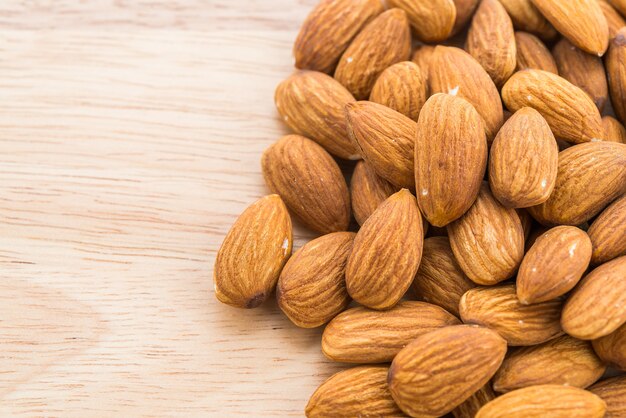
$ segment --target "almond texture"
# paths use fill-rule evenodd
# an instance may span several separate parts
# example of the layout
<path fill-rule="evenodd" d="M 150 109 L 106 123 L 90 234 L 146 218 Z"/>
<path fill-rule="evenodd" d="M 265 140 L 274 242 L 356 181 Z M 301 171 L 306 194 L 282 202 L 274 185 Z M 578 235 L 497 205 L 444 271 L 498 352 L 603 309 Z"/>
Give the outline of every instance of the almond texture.
<path fill-rule="evenodd" d="M 557 31 L 553 27 L 532 3 L 531 0 L 499 0 L 501 4 L 505 7 L 516 29 L 532 33 L 545 40 L 549 40 L 554 39 L 557 35 Z"/>
<path fill-rule="evenodd" d="M 606 141 L 622 143 L 626 144 L 626 128 L 616 119 L 611 116 L 602 116 L 602 121 L 605 133 L 605 136 L 602 138 Z"/>
<path fill-rule="evenodd" d="M 453 0 L 455 5 L 456 11 L 456 17 L 453 29 L 451 35 L 453 35 L 460 32 L 469 22 L 479 3 L 479 0 Z"/>
<path fill-rule="evenodd" d="M 399 189 L 378 175 L 369 164 L 361 160 L 356 165 L 351 178 L 350 191 L 352 207 L 354 216 L 359 225 L 362 225 L 377 208 L 381 203 L 394 193 Z"/>
<path fill-rule="evenodd" d="M 608 77 L 612 103 L 615 113 L 622 123 L 626 123 L 626 27 L 620 30 L 612 40 L 606 60 L 606 69 Z"/>
<path fill-rule="evenodd" d="M 417 121 L 421 109 L 427 98 L 427 83 L 425 77 L 417 64 L 410 61 L 403 61 L 389 67 L 383 71 L 374 84 L 369 100 L 381 104 L 399 112 L 413 120 Z"/>
<path fill-rule="evenodd" d="M 479 409 L 492 400 L 496 398 L 496 395 L 491 387 L 491 383 L 488 383 L 480 389 L 452 411 L 454 418 L 474 418 Z"/>
<path fill-rule="evenodd" d="M 626 372 L 626 323 L 619 328 L 611 333 L 592 342 L 595 351 L 601 359 L 613 367 Z"/>
<path fill-rule="evenodd" d="M 588 232 L 593 248 L 591 260 L 593 264 L 597 265 L 626 254 L 626 194 L 608 206 L 594 221 L 589 228 Z"/>
<path fill-rule="evenodd" d="M 452 31 L 456 17 L 456 8 L 453 0 L 387 0 L 388 7 L 397 7 L 402 9 L 406 12 L 414 32 L 419 40 L 425 42 L 435 42 L 442 41 L 448 38 Z"/>
<path fill-rule="evenodd" d="M 626 416 L 626 376 L 619 376 L 600 381 L 589 388 L 589 391 L 600 397 L 605 402 L 607 406 L 605 418 L 621 418 Z"/>
<path fill-rule="evenodd" d="M 605 0 L 598 0 L 600 6 L 608 23 L 610 39 L 614 38 L 617 33 L 622 27 L 626 26 L 626 22 L 622 16 L 616 11 L 614 7 Z"/>
<path fill-rule="evenodd" d="M 518 31 L 514 33 L 517 47 L 516 66 L 517 71 L 528 69 L 535 69 L 547 71 L 558 75 L 557 65 L 552 55 L 543 42 L 539 38 L 532 34 L 527 32 Z"/>
<path fill-rule="evenodd" d="M 435 46 L 429 45 L 423 44 L 425 45 L 418 45 L 415 50 L 412 57 L 412 62 L 416 63 L 426 78 L 428 75 L 428 71 L 431 58 L 435 50 Z"/>

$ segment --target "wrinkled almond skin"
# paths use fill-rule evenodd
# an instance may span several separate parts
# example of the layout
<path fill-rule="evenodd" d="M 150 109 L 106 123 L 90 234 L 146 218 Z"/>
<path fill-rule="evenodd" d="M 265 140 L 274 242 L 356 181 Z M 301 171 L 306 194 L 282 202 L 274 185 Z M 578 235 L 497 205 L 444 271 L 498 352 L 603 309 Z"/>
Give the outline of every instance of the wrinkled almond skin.
<path fill-rule="evenodd" d="M 596 382 L 603 374 L 607 366 L 600 360 L 593 350 L 590 342 L 580 340 L 567 336 L 563 336 L 536 346 L 519 348 L 509 352 L 493 380 L 494 390 L 498 392 L 507 392 L 529 386 L 548 384 L 558 384 L 585 388 Z"/>
<path fill-rule="evenodd" d="M 459 320 L 454 316 L 438 306 L 427 303 L 414 301 L 403 301 L 387 311 L 377 311 L 361 307 L 351 308 L 335 317 L 325 328 L 322 338 L 322 350 L 326 357 L 335 361 L 350 363 L 372 363 L 391 362 L 398 352 L 417 337 L 439 328 L 447 326 L 460 324 Z"/>
<path fill-rule="evenodd" d="M 363 224 L 382 202 L 394 193 L 399 189 L 378 175 L 369 164 L 362 160 L 356 164 L 351 178 L 350 191 L 353 213 L 355 218 L 359 225 Z"/>
<path fill-rule="evenodd" d="M 388 7 L 397 7 L 404 10 L 407 14 L 413 30 L 415 34 L 420 41 L 430 43 L 442 41 L 448 38 L 452 31 L 456 17 L 456 8 L 453 0 L 387 0 Z"/>
<path fill-rule="evenodd" d="M 552 40 L 558 35 L 554 28 L 531 2 L 531 0 L 500 0 L 500 2 L 506 9 L 516 29 L 535 34 L 544 40 Z"/>
<path fill-rule="evenodd" d="M 403 61 L 389 67 L 383 71 L 374 84 L 369 100 L 386 106 L 406 116 L 415 121 L 417 121 L 420 111 L 427 98 L 427 83 L 425 77 L 417 64 L 410 61 Z"/>
<path fill-rule="evenodd" d="M 626 15 L 626 0 L 608 0 L 615 9 L 619 11 L 622 15 Z"/>
<path fill-rule="evenodd" d="M 275 105 L 285 123 L 295 132 L 314 140 L 325 148 L 330 153 L 344 159 L 356 159 L 360 158 L 346 130 L 345 111 L 345 105 L 355 101 L 354 97 L 339 83 L 331 77 L 323 73 L 311 71 L 298 71 L 279 84 L 275 93 Z"/>
<path fill-rule="evenodd" d="M 615 113 L 622 123 L 626 123 L 626 28 L 621 28 L 611 42 L 611 44 L 605 61 L 609 84 L 610 92 L 612 103 Z"/>
<path fill-rule="evenodd" d="M 561 321 L 564 331 L 577 338 L 587 340 L 600 338 L 613 332 L 626 322 L 626 275 L 626 256 L 622 256 L 599 266 L 586 276 L 571 294 L 564 306 Z"/>
<path fill-rule="evenodd" d="M 377 78 L 386 68 L 395 63 L 408 60 L 411 52 L 411 42 L 409 25 L 406 14 L 401 9 L 390 9 L 381 14 L 369 23 L 365 27 L 355 38 L 343 54 L 337 66 L 334 77 L 352 93 L 357 100 L 367 99 Z"/>
<path fill-rule="evenodd" d="M 502 86 L 507 79 L 512 75 L 516 68 L 516 44 L 512 22 L 506 11 L 498 0 L 482 0 L 473 17 L 467 37 L 466 49 L 483 67 L 498 87 Z"/>
<path fill-rule="evenodd" d="M 422 219 L 414 197 L 408 190 L 404 189 L 391 196 L 377 208 L 362 226 L 355 239 L 352 252 L 349 258 L 346 273 L 346 281 L 348 292 L 352 298 L 361 304 L 373 309 L 387 309 L 393 307 L 400 299 L 411 285 L 421 259 L 423 242 L 423 232 Z"/>
<path fill-rule="evenodd" d="M 435 46 L 429 45 L 418 45 L 415 50 L 412 57 L 412 62 L 416 63 L 427 80 L 428 75 L 428 71 L 431 57 L 435 50 Z"/>
<path fill-rule="evenodd" d="M 391 393 L 398 406 L 406 413 L 415 417 L 444 415 L 457 407 L 488 382 L 500 365 L 506 352 L 506 343 L 497 333 L 486 328 L 463 325 L 442 328 L 420 336 L 407 346 L 395 357 L 389 370 L 388 382 Z"/>
<path fill-rule="evenodd" d="M 337 0 L 321 0 L 309 14 L 304 22 L 296 39 L 293 50 L 296 68 L 313 70 L 332 74 L 341 55 L 364 25 L 385 10 L 379 0 L 353 0 L 349 1 Z"/>
<path fill-rule="evenodd" d="M 360 101 L 346 106 L 346 115 L 349 135 L 358 146 L 359 151 L 365 160 L 374 170 L 379 175 L 398 187 L 415 188 L 413 151 L 415 144 L 416 122 L 388 107 L 368 101 Z"/>
<path fill-rule="evenodd" d="M 260 199 L 248 207 L 239 217 L 226 236 L 217 254 L 214 267 L 214 285 L 217 299 L 223 303 L 240 308 L 255 308 L 265 301 L 274 288 L 282 268 L 291 254 L 293 240 L 291 221 L 286 207 L 278 195 L 269 195 Z"/>
<path fill-rule="evenodd" d="M 607 80 L 603 63 L 600 57 L 589 54 L 572 45 L 567 39 L 563 39 L 553 47 L 553 55 L 557 65 L 559 75 L 567 80 L 587 93 L 601 112 L 602 112 L 608 99 L 608 87 Z"/>
<path fill-rule="evenodd" d="M 370 417 L 399 417 L 404 416 L 391 397 L 386 380 L 388 368 L 384 366 L 362 366 L 341 371 L 333 375 L 318 388 L 311 397 L 306 407 L 305 412 L 307 418 L 325 418 L 329 417 L 346 418 L 352 418 L 357 416 Z"/>
<path fill-rule="evenodd" d="M 532 0 L 533 3 L 550 23 L 564 36 L 568 39 L 577 47 L 590 54 L 598 56 L 602 56 L 606 50 L 608 45 L 609 31 L 607 22 L 597 0 L 570 0 L 566 1 L 558 0 Z"/>
<path fill-rule="evenodd" d="M 580 281 L 588 266 L 591 258 L 592 244 L 587 234 L 581 229 L 571 226 L 559 226 L 549 230 L 539 237 L 524 257 L 517 276 L 517 294 L 520 301 L 524 304 L 531 304 L 551 300 L 563 295 L 571 290 Z"/>
<path fill-rule="evenodd" d="M 496 398 L 496 395 L 491 387 L 491 383 L 488 383 L 477 391 L 473 395 L 452 411 L 454 418 L 474 418 L 479 409 L 487 403 Z"/>
<path fill-rule="evenodd" d="M 605 402 L 597 396 L 583 389 L 560 385 L 536 385 L 513 391 L 499 397 L 485 405 L 477 414 L 475 418 L 600 418 L 604 417 L 606 406 Z"/>
<path fill-rule="evenodd" d="M 453 0 L 455 5 L 456 11 L 456 17 L 453 29 L 451 35 L 452 36 L 460 32 L 469 22 L 479 3 L 479 0 Z"/>
<path fill-rule="evenodd" d="M 503 125 L 495 139 L 490 150 L 489 167 L 489 183 L 491 190 L 500 203 L 509 208 L 522 208 L 540 204 L 548 199 L 555 185 L 558 166 L 558 146 L 549 126 L 543 117 L 534 109 L 526 107 L 519 110 Z"/>
<path fill-rule="evenodd" d="M 461 318 L 464 323 L 477 324 L 494 329 L 512 346 L 528 346 L 542 343 L 563 334 L 559 321 L 562 307 L 562 301 L 556 300 L 530 305 L 523 305 L 518 301 L 514 285 L 504 285 L 495 287 L 481 287 L 469 290 L 461 299 L 459 307 Z"/>
<path fill-rule="evenodd" d="M 597 265 L 626 254 L 626 195 L 624 195 L 606 208 L 593 222 L 588 230 L 588 232 L 593 248 L 591 259 L 592 264 Z"/>
<path fill-rule="evenodd" d="M 602 121 L 605 133 L 605 137 L 603 138 L 605 141 L 616 142 L 626 144 L 626 128 L 616 119 L 612 117 L 607 115 L 608 116 L 603 116 Z"/>
<path fill-rule="evenodd" d="M 351 251 L 355 234 L 351 232 L 335 232 L 310 241 L 293 254 L 284 267 L 279 278 L 277 286 L 277 301 L 280 308 L 295 325 L 305 328 L 312 328 L 320 326 L 329 321 L 347 307 L 350 301 L 345 285 L 345 270 L 348 257 Z"/>
<path fill-rule="evenodd" d="M 487 145 L 482 120 L 471 104 L 466 100 L 446 94 L 434 94 L 424 105 L 417 124 L 417 135 L 415 141 L 415 186 L 419 207 L 430 224 L 438 227 L 442 227 L 459 218 L 470 208 L 477 196 L 485 170 L 487 157 Z"/>
<path fill-rule="evenodd" d="M 344 178 L 337 164 L 329 154 L 320 146 L 307 138 L 297 135 L 287 135 L 268 148 L 263 154 L 261 161 L 263 176 L 268 187 L 273 191 L 281 196 L 285 203 L 290 209 L 309 228 L 322 234 L 347 230 L 351 215 L 349 191 Z"/>
<path fill-rule="evenodd" d="M 605 401 L 607 406 L 605 418 L 622 418 L 626 416 L 626 376 L 620 376 L 616 377 L 610 378 L 601 381 L 595 384 L 591 387 L 588 390 L 598 396 L 604 401 Z"/>
<path fill-rule="evenodd" d="M 558 75 L 557 65 L 552 55 L 543 42 L 536 36 L 527 32 L 515 31 L 515 39 L 517 47 L 516 66 L 517 71 L 528 69 L 537 69 L 547 71 Z"/>
<path fill-rule="evenodd" d="M 561 77 L 546 71 L 530 69 L 515 73 L 507 82 L 502 89 L 502 97 L 508 109 L 514 112 L 523 107 L 531 107 L 536 110 L 545 118 L 557 139 L 561 139 L 576 144 L 601 139 L 604 135 L 600 114 L 593 101 L 583 90 Z"/>
<path fill-rule="evenodd" d="M 579 225 L 587 221 L 597 214 L 609 203 L 626 192 L 626 144 L 621 144 L 610 142 L 594 142 L 573 146 L 559 153 L 559 161 L 556 184 L 554 189 L 548 200 L 541 204 L 527 209 L 533 218 L 545 225 L 565 224 L 570 225 Z"/>
<path fill-rule="evenodd" d="M 597 0 L 600 6 L 608 23 L 609 29 L 610 39 L 614 38 L 617 33 L 622 27 L 626 26 L 626 22 L 623 17 L 619 14 L 611 4 L 604 0 Z"/>
<path fill-rule="evenodd" d="M 626 372 L 626 323 L 612 333 L 598 339 L 592 341 L 593 347 L 595 351 L 601 359 L 613 367 Z"/>
<path fill-rule="evenodd" d="M 488 141 L 493 140 L 503 123 L 503 113 L 501 99 L 497 88 L 487 73 L 482 67 L 479 62 L 466 52 L 458 48 L 453 47 L 437 46 L 431 57 L 428 72 L 428 78 L 430 94 L 441 93 L 452 94 L 468 101 L 473 106 L 483 119 Z"/>
<path fill-rule="evenodd" d="M 412 287 L 418 299 L 440 306 L 455 315 L 459 315 L 458 306 L 462 295 L 468 290 L 477 286 L 465 274 L 458 265 L 454 256 L 447 237 L 435 236 L 424 240 L 422 259 Z"/>
<path fill-rule="evenodd" d="M 520 264 L 524 255 L 524 233 L 520 219 L 515 210 L 503 207 L 492 195 L 487 185 L 483 182 L 478 197 L 470 209 L 459 219 L 447 226 L 451 248 L 460 267 L 471 280 L 478 284 L 485 285 L 491 285 L 496 284 L 513 276 Z"/>
<path fill-rule="evenodd" d="M 525 242 L 527 242 L 530 235 L 532 231 L 533 225 L 533 220 L 526 210 L 517 208 L 516 211 L 520 219 L 524 233 Z"/>

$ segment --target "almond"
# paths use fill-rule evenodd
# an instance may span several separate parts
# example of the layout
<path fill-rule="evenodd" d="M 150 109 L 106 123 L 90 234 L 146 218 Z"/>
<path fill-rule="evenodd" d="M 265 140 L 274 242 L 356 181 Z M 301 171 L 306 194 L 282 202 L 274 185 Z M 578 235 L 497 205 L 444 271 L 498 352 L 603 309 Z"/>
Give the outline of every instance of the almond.
<path fill-rule="evenodd" d="M 314 70 L 326 73 L 332 73 L 340 57 L 356 34 L 361 30 L 364 25 L 384 10 L 380 0 L 321 0 L 309 14 L 304 22 L 296 39 L 293 50 L 296 68 Z"/>
<path fill-rule="evenodd" d="M 624 278 L 626 274 L 626 256 L 622 256 L 599 266 L 586 276 L 572 293 L 564 306 L 561 321 L 563 328 L 568 334 L 581 339 L 596 339 L 610 334 L 626 322 L 626 282 Z"/>
<path fill-rule="evenodd" d="M 516 44 L 512 22 L 503 6 L 496 0 L 482 0 L 474 15 L 466 40 L 466 49 L 483 67 L 498 87 L 503 85 L 516 69 Z"/>
<path fill-rule="evenodd" d="M 355 234 L 351 232 L 337 232 L 322 236 L 309 242 L 299 249 L 289 260 L 284 267 L 278 281 L 277 288 L 277 299 L 279 307 L 291 321 L 299 327 L 308 328 L 318 327 L 329 321 L 347 307 L 350 301 L 345 284 L 345 270 Z"/>
<path fill-rule="evenodd" d="M 558 70 L 555 62 L 553 56 L 541 40 L 533 34 L 526 32 L 518 31 L 514 33 L 517 47 L 516 66 L 517 71 L 528 69 L 537 69 L 547 71 L 558 75 Z"/>
<path fill-rule="evenodd" d="M 416 122 L 388 107 L 368 101 L 360 101 L 346 106 L 346 116 L 349 134 L 358 145 L 359 151 L 367 162 L 371 165 L 375 172 L 396 186 L 415 189 L 413 150 L 415 145 Z"/>
<path fill-rule="evenodd" d="M 398 352 L 417 337 L 439 328 L 460 323 L 458 319 L 440 307 L 423 302 L 409 301 L 403 301 L 387 311 L 378 311 L 360 307 L 350 309 L 338 315 L 326 326 L 322 338 L 322 352 L 331 360 L 350 363 L 370 363 L 391 362 Z"/>
<path fill-rule="evenodd" d="M 374 84 L 369 100 L 381 104 L 399 112 L 413 120 L 417 121 L 421 109 L 427 98 L 427 82 L 418 65 L 410 61 L 405 61 L 393 65 L 383 71 Z"/>
<path fill-rule="evenodd" d="M 365 27 L 355 38 L 343 54 L 337 66 L 334 77 L 342 84 L 359 100 L 367 99 L 377 78 L 386 68 L 395 63 L 409 59 L 411 51 L 411 42 L 409 25 L 406 14 L 401 9 L 390 9 L 381 14 L 369 23 Z"/>
<path fill-rule="evenodd" d="M 412 57 L 412 62 L 416 63 L 422 72 L 427 79 L 430 61 L 435 50 L 435 46 L 429 45 L 420 45 L 416 47 L 416 48 Z"/>
<path fill-rule="evenodd" d="M 529 213 L 537 220 L 546 225 L 556 224 L 579 225 L 589 220 L 599 212 L 608 204 L 626 191 L 626 144 L 619 144 L 611 142 L 592 142 L 571 147 L 559 153 L 559 161 L 557 178 L 554 190 L 546 202 L 528 209 Z"/>
<path fill-rule="evenodd" d="M 310 71 L 301 71 L 294 74 L 278 85 L 275 94 L 275 103 L 278 111 L 287 125 L 297 133 L 313 139 L 331 153 L 341 158 L 348 159 L 356 159 L 360 158 L 354 145 L 347 135 L 344 109 L 346 104 L 355 101 L 352 95 L 338 82 L 326 74 Z"/>
<path fill-rule="evenodd" d="M 609 1 L 613 7 L 619 11 L 622 15 L 626 15 L 626 0 L 609 0 Z"/>
<path fill-rule="evenodd" d="M 514 112 L 523 107 L 531 107 L 538 111 L 546 120 L 556 137 L 572 143 L 580 143 L 599 139 L 603 137 L 603 131 L 600 113 L 591 99 L 584 91 L 557 75 L 545 71 L 529 69 L 515 73 L 502 88 L 502 97 L 508 109 Z"/>
<path fill-rule="evenodd" d="M 571 290 L 580 280 L 588 267 L 591 257 L 592 245 L 588 235 L 581 229 L 571 226 L 559 226 L 549 230 L 539 237 L 524 257 L 517 276 L 517 294 L 520 301 L 524 304 L 529 304 L 547 301 L 563 295 Z"/>
<path fill-rule="evenodd" d="M 606 69 L 608 77 L 612 103 L 615 113 L 622 123 L 626 123 L 626 65 L 623 64 L 626 62 L 626 28 L 621 28 L 612 40 L 606 60 Z"/>
<path fill-rule="evenodd" d="M 415 182 L 419 207 L 430 224 L 440 227 L 446 225 L 463 215 L 476 199 L 485 170 L 487 155 L 487 147 L 482 120 L 470 103 L 460 98 L 444 94 L 435 94 L 424 105 L 417 124 L 417 136 L 415 142 Z"/>
<path fill-rule="evenodd" d="M 550 23 L 565 37 L 571 41 L 574 45 L 588 53 L 598 56 L 602 56 L 607 49 L 609 36 L 608 25 L 601 8 L 596 0 L 571 0 L 567 1 L 557 0 L 532 0 L 533 3 Z"/>
<path fill-rule="evenodd" d="M 494 287 L 482 287 L 471 289 L 465 293 L 460 302 L 460 315 L 464 323 L 478 324 L 494 329 L 513 346 L 526 346 L 540 344 L 563 334 L 559 321 L 563 303 L 559 300 L 554 300 L 531 305 L 522 305 L 517 298 L 514 284 Z"/>
<path fill-rule="evenodd" d="M 456 11 L 456 17 L 454 25 L 451 36 L 456 34 L 460 32 L 466 25 L 470 20 L 477 7 L 479 0 L 453 0 L 455 5 Z"/>
<path fill-rule="evenodd" d="M 399 417 L 403 415 L 393 400 L 388 389 L 387 380 L 388 367 L 379 366 L 361 366 L 339 372 L 333 375 L 320 386 L 311 397 L 306 407 L 305 413 L 308 418 L 324 418 L 328 417 L 351 418 L 358 416 Z"/>
<path fill-rule="evenodd" d="M 519 217 L 514 209 L 508 209 L 502 206 L 492 195 L 487 185 L 483 183 L 476 201 L 463 217 L 448 225 L 448 233 L 452 250 L 461 268 L 470 279 L 476 283 L 484 285 L 492 285 L 512 277 L 521 263 L 524 253 L 524 232 Z"/>
<path fill-rule="evenodd" d="M 391 196 L 381 204 L 362 226 L 355 239 L 352 252 L 348 261 L 346 276 L 347 289 L 352 298 L 363 305 L 375 309 L 389 309 L 398 302 L 411 284 L 420 262 L 423 243 L 423 231 L 422 220 L 413 195 L 408 190 L 404 189 Z"/>
<path fill-rule="evenodd" d="M 528 207 L 539 204 L 547 200 L 555 185 L 558 166 L 558 146 L 547 122 L 536 110 L 525 106 L 519 110 L 503 125 L 495 139 L 490 150 L 489 167 L 489 185 L 494 195 L 505 207 L 514 208 Z"/>
<path fill-rule="evenodd" d="M 588 230 L 588 232 L 593 248 L 591 259 L 592 264 L 600 264 L 626 254 L 626 195 L 624 195 L 609 206 L 595 219 Z"/>
<path fill-rule="evenodd" d="M 600 6 L 607 21 L 609 29 L 610 39 L 614 38 L 617 33 L 622 27 L 626 26 L 626 21 L 622 17 L 615 9 L 611 4 L 604 0 L 597 0 Z"/>
<path fill-rule="evenodd" d="M 429 89 L 431 94 L 440 93 L 445 93 L 465 99 L 473 106 L 483 119 L 488 141 L 492 140 L 502 125 L 503 121 L 502 103 L 497 88 L 489 76 L 478 62 L 470 55 L 461 49 L 453 47 L 437 46 L 430 60 L 428 74 Z"/>
<path fill-rule="evenodd" d="M 270 195 L 262 198 L 251 205 L 241 214 L 226 236 L 217 254 L 214 267 L 214 281 L 216 297 L 223 303 L 239 308 L 254 308 L 260 305 L 274 289 L 282 268 L 291 254 L 292 244 L 292 225 L 287 209 L 278 195 Z"/>
<path fill-rule="evenodd" d="M 552 40 L 558 35 L 553 26 L 548 22 L 532 3 L 531 0 L 500 0 L 500 2 L 506 9 L 516 29 L 532 33 L 545 40 Z"/>
<path fill-rule="evenodd" d="M 605 418 L 618 418 L 626 416 L 626 376 L 620 376 L 603 380 L 595 384 L 589 388 L 589 391 L 600 397 L 604 401 L 606 402 L 607 408 Z"/>
<path fill-rule="evenodd" d="M 488 383 L 477 391 L 473 395 L 452 411 L 454 418 L 474 418 L 479 409 L 487 403 L 496 398 L 496 395 L 492 389 L 490 383 Z"/>
<path fill-rule="evenodd" d="M 456 8 L 453 0 L 387 0 L 388 7 L 398 7 L 406 12 L 414 32 L 420 41 L 429 43 L 442 41 L 448 38 L 452 31 L 456 17 Z"/>
<path fill-rule="evenodd" d="M 612 333 L 598 339 L 592 341 L 593 347 L 595 351 L 601 359 L 609 364 L 613 367 L 626 372 L 626 323 Z"/>
<path fill-rule="evenodd" d="M 264 178 L 269 188 L 282 197 L 288 207 L 311 229 L 322 234 L 347 230 L 351 217 L 349 193 L 346 182 L 337 164 L 333 159 L 323 148 L 307 138 L 297 135 L 287 135 L 268 148 L 263 154 L 261 163 Z"/>
<path fill-rule="evenodd" d="M 389 370 L 388 382 L 391 393 L 398 406 L 406 413 L 414 417 L 431 416 L 441 416 L 451 411 L 466 400 L 489 381 L 500 365 L 506 352 L 506 342 L 495 332 L 485 328 L 463 325 L 442 328 L 420 336 L 398 353 Z"/>
<path fill-rule="evenodd" d="M 602 121 L 605 133 L 603 139 L 607 141 L 614 142 L 622 143 L 626 144 L 626 130 L 622 124 L 616 119 L 612 117 L 607 115 L 608 116 L 603 116 Z"/>
<path fill-rule="evenodd" d="M 483 406 L 475 418 L 603 418 L 606 410 L 606 405 L 604 401 L 590 392 L 579 388 L 560 385 L 537 385 L 513 391 L 499 397 Z"/>
<path fill-rule="evenodd" d="M 398 189 L 386 180 L 376 174 L 369 164 L 361 160 L 356 165 L 351 178 L 350 190 L 353 213 L 356 220 L 361 225 L 365 222 L 381 203 L 398 190 Z"/>
<path fill-rule="evenodd" d="M 414 281 L 412 287 L 418 299 L 440 306 L 457 316 L 459 315 L 458 306 L 462 295 L 468 290 L 477 286 L 463 272 L 458 265 L 451 249 L 448 238 L 439 236 L 424 239 L 422 259 Z"/>
<path fill-rule="evenodd" d="M 594 352 L 590 342 L 580 340 L 567 336 L 563 336 L 536 346 L 519 348 L 508 353 L 493 380 L 493 387 L 498 392 L 507 392 L 529 386 L 548 384 L 558 384 L 585 388 L 598 380 L 607 368 Z"/>

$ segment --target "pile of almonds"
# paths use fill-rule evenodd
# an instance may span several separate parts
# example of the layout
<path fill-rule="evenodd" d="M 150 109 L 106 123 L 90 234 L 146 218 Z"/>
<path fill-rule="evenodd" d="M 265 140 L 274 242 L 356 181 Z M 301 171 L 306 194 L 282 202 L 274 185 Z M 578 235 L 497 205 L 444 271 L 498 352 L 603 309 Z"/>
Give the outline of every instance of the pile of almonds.
<path fill-rule="evenodd" d="M 320 348 L 330 360 L 359 365 L 333 375 L 313 393 L 305 410 L 308 417 L 481 417 L 626 417 L 626 342 L 626 128 L 626 0 L 386 0 L 386 7 L 378 0 L 321 0 L 305 21 L 294 45 L 296 72 L 277 87 L 274 101 L 283 121 L 296 133 L 283 137 L 264 152 L 261 163 L 265 182 L 274 193 L 253 203 L 233 225 L 217 255 L 214 271 L 215 293 L 220 302 L 243 308 L 257 307 L 275 291 L 280 310 L 299 328 L 325 327 Z M 290 214 L 320 235 L 292 254 L 292 226 Z M 348 184 L 336 159 L 353 171 Z"/>

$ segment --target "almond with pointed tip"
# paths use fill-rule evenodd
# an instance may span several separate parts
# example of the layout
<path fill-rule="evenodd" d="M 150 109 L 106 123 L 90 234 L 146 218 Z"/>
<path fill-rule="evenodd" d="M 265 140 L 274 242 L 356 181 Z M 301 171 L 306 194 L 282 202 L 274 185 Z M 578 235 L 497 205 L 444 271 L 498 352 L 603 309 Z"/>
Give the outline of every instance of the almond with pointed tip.
<path fill-rule="evenodd" d="M 479 409 L 487 403 L 496 398 L 496 395 L 491 387 L 490 382 L 483 386 L 483 387 L 473 394 L 473 395 L 452 411 L 454 418 L 474 418 Z"/>
<path fill-rule="evenodd" d="M 615 201 L 605 209 L 602 212 L 593 222 L 588 230 L 588 232 L 593 248 L 591 259 L 592 264 L 597 265 L 626 254 L 626 194 Z"/>
<path fill-rule="evenodd" d="M 353 213 L 355 218 L 359 225 L 363 224 L 382 202 L 394 193 L 399 189 L 378 175 L 369 164 L 362 160 L 356 164 L 351 178 L 350 191 Z"/>
<path fill-rule="evenodd" d="M 613 367 L 626 372 L 626 323 L 612 333 L 598 339 L 592 341 L 593 347 L 595 351 L 601 359 Z"/>
<path fill-rule="evenodd" d="M 605 418 L 621 418 L 626 416 L 626 376 L 619 376 L 617 377 L 609 378 L 601 381 L 595 384 L 591 387 L 588 390 L 598 396 L 604 401 L 606 402 L 607 408 Z"/>
<path fill-rule="evenodd" d="M 602 117 L 602 121 L 605 133 L 603 140 L 613 142 L 623 143 L 626 144 L 626 128 L 616 119 L 611 116 L 607 115 Z"/>
<path fill-rule="evenodd" d="M 611 41 L 610 47 L 605 61 L 606 69 L 608 77 L 611 99 L 615 113 L 622 123 L 626 123 L 626 65 L 623 64 L 626 62 L 626 26 L 618 31 L 616 35 Z"/>
<path fill-rule="evenodd" d="M 216 256 L 214 268 L 214 281 L 216 297 L 223 303 L 240 308 L 254 308 L 260 305 L 272 292 L 284 265 L 291 254 L 293 240 L 291 222 L 287 209 L 279 196 L 275 194 L 263 197 L 248 207 L 239 217 L 226 236 Z"/>
<path fill-rule="evenodd" d="M 547 71 L 558 75 L 557 66 L 552 55 L 543 42 L 536 36 L 528 32 L 516 31 L 515 38 L 517 47 L 516 66 L 516 70 L 519 71 L 526 69 L 537 69 Z"/>
<path fill-rule="evenodd" d="M 544 40 L 553 40 L 558 34 L 554 28 L 531 2 L 531 0 L 499 0 L 507 11 L 516 29 L 535 34 Z"/>
<path fill-rule="evenodd" d="M 404 61 L 393 65 L 384 70 L 376 81 L 372 90 L 369 100 L 381 104 L 399 112 L 413 120 L 417 121 L 421 109 L 427 98 L 427 83 L 425 77 L 417 64 L 410 61 Z"/>
<path fill-rule="evenodd" d="M 396 7 L 402 9 L 406 12 L 414 32 L 418 39 L 423 42 L 431 43 L 443 41 L 450 36 L 456 19 L 456 8 L 453 0 L 387 0 L 388 7 Z"/>
<path fill-rule="evenodd" d="M 623 17 L 619 14 L 611 4 L 604 0 L 598 0 L 600 6 L 607 21 L 609 29 L 609 34 L 611 39 L 614 38 L 617 33 L 622 27 L 626 26 L 626 22 Z"/>

